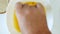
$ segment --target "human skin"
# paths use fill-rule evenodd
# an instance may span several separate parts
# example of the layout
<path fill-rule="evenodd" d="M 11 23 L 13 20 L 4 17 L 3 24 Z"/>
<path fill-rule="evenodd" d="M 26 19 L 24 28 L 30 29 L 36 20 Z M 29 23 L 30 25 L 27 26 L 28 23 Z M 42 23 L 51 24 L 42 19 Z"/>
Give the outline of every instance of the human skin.
<path fill-rule="evenodd" d="M 15 4 L 17 5 L 15 6 L 16 8 L 16 14 L 18 21 L 19 26 L 21 30 L 22 34 L 51 34 L 51 33 L 48 28 L 46 18 L 45 11 L 43 7 L 40 3 L 39 4 L 38 2 L 36 6 L 30 6 L 26 4 L 23 5 L 23 4 L 19 2 Z"/>

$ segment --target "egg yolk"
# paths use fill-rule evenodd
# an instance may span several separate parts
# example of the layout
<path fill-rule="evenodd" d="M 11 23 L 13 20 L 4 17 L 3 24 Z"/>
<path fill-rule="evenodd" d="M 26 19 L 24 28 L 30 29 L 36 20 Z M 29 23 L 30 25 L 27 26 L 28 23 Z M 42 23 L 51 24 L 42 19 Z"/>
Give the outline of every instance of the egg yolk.
<path fill-rule="evenodd" d="M 20 32 L 20 28 L 19 29 L 18 20 L 17 21 L 16 14 L 14 12 L 13 19 L 14 19 L 14 28 L 16 29 L 17 32 Z M 15 12 L 15 11 L 14 11 Z"/>
<path fill-rule="evenodd" d="M 34 6 L 38 3 L 34 2 L 27 2 L 23 3 L 26 4 L 30 6 Z"/>

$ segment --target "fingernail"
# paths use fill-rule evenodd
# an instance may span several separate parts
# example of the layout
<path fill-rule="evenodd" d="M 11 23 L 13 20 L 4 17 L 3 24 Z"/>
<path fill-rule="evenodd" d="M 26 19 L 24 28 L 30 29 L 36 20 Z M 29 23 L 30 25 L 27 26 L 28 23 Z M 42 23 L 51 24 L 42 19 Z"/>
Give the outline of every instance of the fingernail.
<path fill-rule="evenodd" d="M 40 8 L 41 6 L 41 4 L 39 3 L 37 3 L 37 8 Z"/>

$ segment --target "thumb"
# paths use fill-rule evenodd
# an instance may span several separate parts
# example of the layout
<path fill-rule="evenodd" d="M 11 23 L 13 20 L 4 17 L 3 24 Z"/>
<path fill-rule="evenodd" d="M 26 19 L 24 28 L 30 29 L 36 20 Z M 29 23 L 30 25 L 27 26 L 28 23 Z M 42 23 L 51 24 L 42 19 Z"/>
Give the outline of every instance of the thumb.
<path fill-rule="evenodd" d="M 37 3 L 37 9 L 39 9 L 42 14 L 45 14 L 45 8 L 41 3 Z"/>
<path fill-rule="evenodd" d="M 15 6 L 16 12 L 19 13 L 21 12 L 22 7 L 22 3 L 21 2 L 17 2 Z"/>
<path fill-rule="evenodd" d="M 23 4 L 19 2 L 18 1 L 15 5 L 15 8 L 16 12 L 15 12 L 18 22 L 19 28 L 20 26 L 21 23 L 20 23 L 22 16 L 21 18 L 22 6 Z"/>
<path fill-rule="evenodd" d="M 16 12 L 15 11 L 17 19 L 21 19 L 20 18 L 22 10 L 22 5 L 24 5 L 20 2 L 18 2 L 15 4 L 15 8 Z M 19 21 L 20 20 L 18 20 L 18 21 Z"/>

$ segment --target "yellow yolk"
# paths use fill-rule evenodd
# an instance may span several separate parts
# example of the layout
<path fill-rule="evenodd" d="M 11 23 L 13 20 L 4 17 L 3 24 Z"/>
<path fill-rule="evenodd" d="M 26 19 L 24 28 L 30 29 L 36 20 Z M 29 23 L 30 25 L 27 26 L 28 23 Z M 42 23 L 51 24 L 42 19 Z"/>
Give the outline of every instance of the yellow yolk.
<path fill-rule="evenodd" d="M 18 20 L 17 21 L 16 14 L 14 13 L 14 15 L 13 15 L 13 20 L 14 20 L 14 28 L 16 29 L 17 32 L 20 32 L 20 29 L 18 24 Z M 15 11 L 14 11 L 15 12 Z"/>
<path fill-rule="evenodd" d="M 34 2 L 27 2 L 23 3 L 26 4 L 30 6 L 34 6 L 38 3 Z"/>

